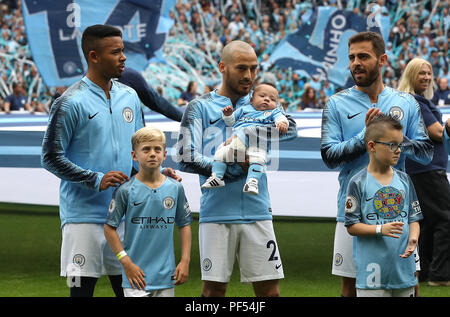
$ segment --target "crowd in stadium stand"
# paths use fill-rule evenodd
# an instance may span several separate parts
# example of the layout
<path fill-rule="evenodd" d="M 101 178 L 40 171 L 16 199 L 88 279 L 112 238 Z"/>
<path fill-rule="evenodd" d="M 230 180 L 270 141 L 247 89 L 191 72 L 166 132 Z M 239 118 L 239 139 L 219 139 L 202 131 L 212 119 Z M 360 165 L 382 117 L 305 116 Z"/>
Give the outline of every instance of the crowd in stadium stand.
<path fill-rule="evenodd" d="M 281 40 L 307 22 L 313 6 L 334 6 L 347 9 L 363 16 L 370 14 L 367 9 L 372 1 L 358 0 L 319 0 L 311 1 L 289 0 L 254 0 L 250 1 L 232 0 L 178 0 L 170 15 L 175 22 L 169 34 L 169 40 L 184 42 L 208 53 L 215 60 L 219 60 L 221 48 L 231 40 L 239 39 L 251 43 L 259 57 L 260 65 L 259 80 L 272 81 L 277 85 L 283 104 L 288 111 L 298 111 L 306 109 L 323 108 L 326 98 L 341 89 L 330 82 L 301 76 L 289 70 L 270 65 L 266 62 L 272 51 Z M 385 84 L 396 88 L 404 67 L 414 57 L 419 56 L 429 61 L 433 67 L 436 95 L 445 94 L 450 76 L 448 68 L 449 56 L 448 45 L 450 22 L 450 0 L 437 1 L 425 0 L 378 0 L 382 14 L 390 16 L 391 27 L 387 45 L 388 62 L 382 71 Z M 26 99 L 34 109 L 46 108 L 53 99 L 57 88 L 45 87 L 34 65 L 27 41 L 20 0 L 0 0 L 0 106 L 7 96 L 12 94 L 12 82 L 21 82 Z M 179 87 L 179 96 L 187 87 Z M 170 102 L 177 104 L 177 97 Z M 437 99 L 435 104 L 443 105 Z"/>

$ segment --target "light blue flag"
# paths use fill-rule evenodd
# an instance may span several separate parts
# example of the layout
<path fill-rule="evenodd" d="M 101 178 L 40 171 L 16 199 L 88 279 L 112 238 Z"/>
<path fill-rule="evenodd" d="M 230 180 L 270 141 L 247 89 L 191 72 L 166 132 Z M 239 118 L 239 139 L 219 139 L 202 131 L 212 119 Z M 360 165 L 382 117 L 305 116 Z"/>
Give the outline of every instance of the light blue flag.
<path fill-rule="evenodd" d="M 311 77 L 317 75 L 323 80 L 327 80 L 341 87 L 347 87 L 352 80 L 348 65 L 348 39 L 356 33 L 368 30 L 381 33 L 386 43 L 389 33 L 389 17 L 381 15 L 378 10 L 374 10 L 374 14 L 369 15 L 369 17 L 362 17 L 348 10 L 339 10 L 334 7 L 318 7 L 313 9 L 308 22 L 303 24 L 297 31 L 285 37 L 274 50 L 269 59 L 269 64 L 274 64 L 282 68 L 290 68 L 294 72 Z"/>
<path fill-rule="evenodd" d="M 143 70 L 152 59 L 162 59 L 162 48 L 168 33 L 173 24 L 173 20 L 169 17 L 169 13 L 175 4 L 175 0 L 104 0 L 100 1 L 84 0 L 23 0 L 23 15 L 29 44 L 36 66 L 46 85 L 50 87 L 61 86 L 68 86 L 81 79 L 87 70 L 87 65 L 81 49 L 81 37 L 84 30 L 89 26 L 96 24 L 104 24 L 116 26 L 122 30 L 126 56 L 127 56 L 126 66 L 139 71 Z"/>

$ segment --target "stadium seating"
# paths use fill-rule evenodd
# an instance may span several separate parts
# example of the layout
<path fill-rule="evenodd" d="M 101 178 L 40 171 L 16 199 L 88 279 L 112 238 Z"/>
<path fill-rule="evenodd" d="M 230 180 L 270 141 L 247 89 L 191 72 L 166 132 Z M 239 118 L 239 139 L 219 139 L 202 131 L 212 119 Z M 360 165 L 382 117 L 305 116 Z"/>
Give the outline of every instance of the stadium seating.
<path fill-rule="evenodd" d="M 230 40 L 239 39 L 251 43 L 258 55 L 261 66 L 259 80 L 271 80 L 277 84 L 283 104 L 289 112 L 304 110 L 319 109 L 323 107 L 327 97 L 341 89 L 331 83 L 301 76 L 290 71 L 267 63 L 268 57 L 280 41 L 308 21 L 313 6 L 334 6 L 352 11 L 362 16 L 371 15 L 371 1 L 357 0 L 351 1 L 319 0 L 311 1 L 289 0 L 246 1 L 234 0 L 198 0 L 194 1 L 178 0 L 171 14 L 174 24 L 164 47 L 164 58 L 170 63 L 151 63 L 143 73 L 151 85 L 174 104 L 195 73 L 198 84 L 198 93 L 201 94 L 217 86 L 221 82 L 217 66 L 221 48 Z M 435 78 L 435 88 L 440 77 L 450 78 L 448 67 L 449 54 L 448 41 L 450 22 L 448 1 L 379 0 L 382 15 L 389 15 L 391 26 L 387 46 L 389 61 L 383 70 L 383 77 L 386 84 L 395 88 L 407 62 L 417 55 L 432 62 Z M 22 81 L 26 89 L 28 101 L 42 104 L 47 110 L 56 93 L 56 87 L 47 87 L 39 76 L 29 49 L 22 14 L 20 0 L 2 0 L 0 6 L 0 106 L 5 97 L 11 93 L 12 81 Z M 307 86 L 314 88 L 316 102 L 306 104 L 301 103 Z"/>

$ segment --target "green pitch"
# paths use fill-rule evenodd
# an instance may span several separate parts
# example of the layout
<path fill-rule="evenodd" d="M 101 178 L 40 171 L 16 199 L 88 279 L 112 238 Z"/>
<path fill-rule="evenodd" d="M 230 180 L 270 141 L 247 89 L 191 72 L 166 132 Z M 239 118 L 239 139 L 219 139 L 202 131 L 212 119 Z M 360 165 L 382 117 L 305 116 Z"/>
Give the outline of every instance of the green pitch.
<path fill-rule="evenodd" d="M 0 239 L 2 247 L 0 249 L 0 273 L 0 297 L 66 297 L 69 293 L 65 278 L 59 277 L 61 235 L 59 215 L 56 207 L 4 204 L 0 204 Z M 280 281 L 281 297 L 338 297 L 340 293 L 340 278 L 331 275 L 332 250 L 335 224 L 334 219 L 317 219 L 283 218 L 274 218 L 274 226 L 283 263 L 285 278 Z M 196 217 L 192 225 L 193 241 L 189 279 L 187 283 L 175 289 L 176 296 L 187 297 L 199 297 L 201 293 L 200 268 L 198 250 L 198 220 Z M 236 263 L 232 279 L 228 287 L 227 296 L 238 297 L 253 297 L 252 285 L 239 283 L 239 274 Z M 420 284 L 420 293 L 421 297 L 448 297 L 450 292 L 448 287 L 430 287 L 425 284 Z M 114 296 L 107 277 L 102 277 L 96 287 L 95 296 L 102 297 Z M 178 238 L 177 231 L 175 237 L 177 258 L 179 258 Z"/>

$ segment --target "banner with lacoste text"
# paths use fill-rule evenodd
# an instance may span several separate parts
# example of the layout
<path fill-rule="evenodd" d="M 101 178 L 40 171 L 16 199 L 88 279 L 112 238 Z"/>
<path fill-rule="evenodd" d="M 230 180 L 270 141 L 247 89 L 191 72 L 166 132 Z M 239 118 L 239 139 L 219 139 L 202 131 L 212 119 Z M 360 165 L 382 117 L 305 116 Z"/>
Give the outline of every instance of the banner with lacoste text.
<path fill-rule="evenodd" d="M 269 58 L 269 63 L 286 69 L 290 68 L 294 72 L 307 77 L 319 76 L 320 80 L 327 80 L 341 87 L 346 87 L 353 82 L 349 71 L 348 50 L 348 39 L 356 33 L 369 30 L 382 34 L 386 44 L 390 29 L 389 16 L 381 15 L 381 10 L 374 7 L 373 13 L 366 17 L 347 10 L 341 10 L 331 7 L 317 7 L 312 10 L 309 21 L 305 23 L 295 32 L 286 36 L 276 47 Z"/>
<path fill-rule="evenodd" d="M 139 71 L 143 70 L 151 60 L 162 57 L 162 49 L 166 36 L 173 24 L 173 20 L 169 17 L 169 13 L 175 4 L 175 0 L 104 0 L 100 1 L 84 0 L 23 0 L 22 3 L 24 20 L 29 44 L 33 58 L 39 72 L 47 86 L 68 86 L 81 79 L 87 70 L 87 65 L 81 49 L 81 37 L 83 32 L 88 26 L 96 24 L 106 24 L 115 26 L 121 29 L 127 58 L 126 65 Z"/>

